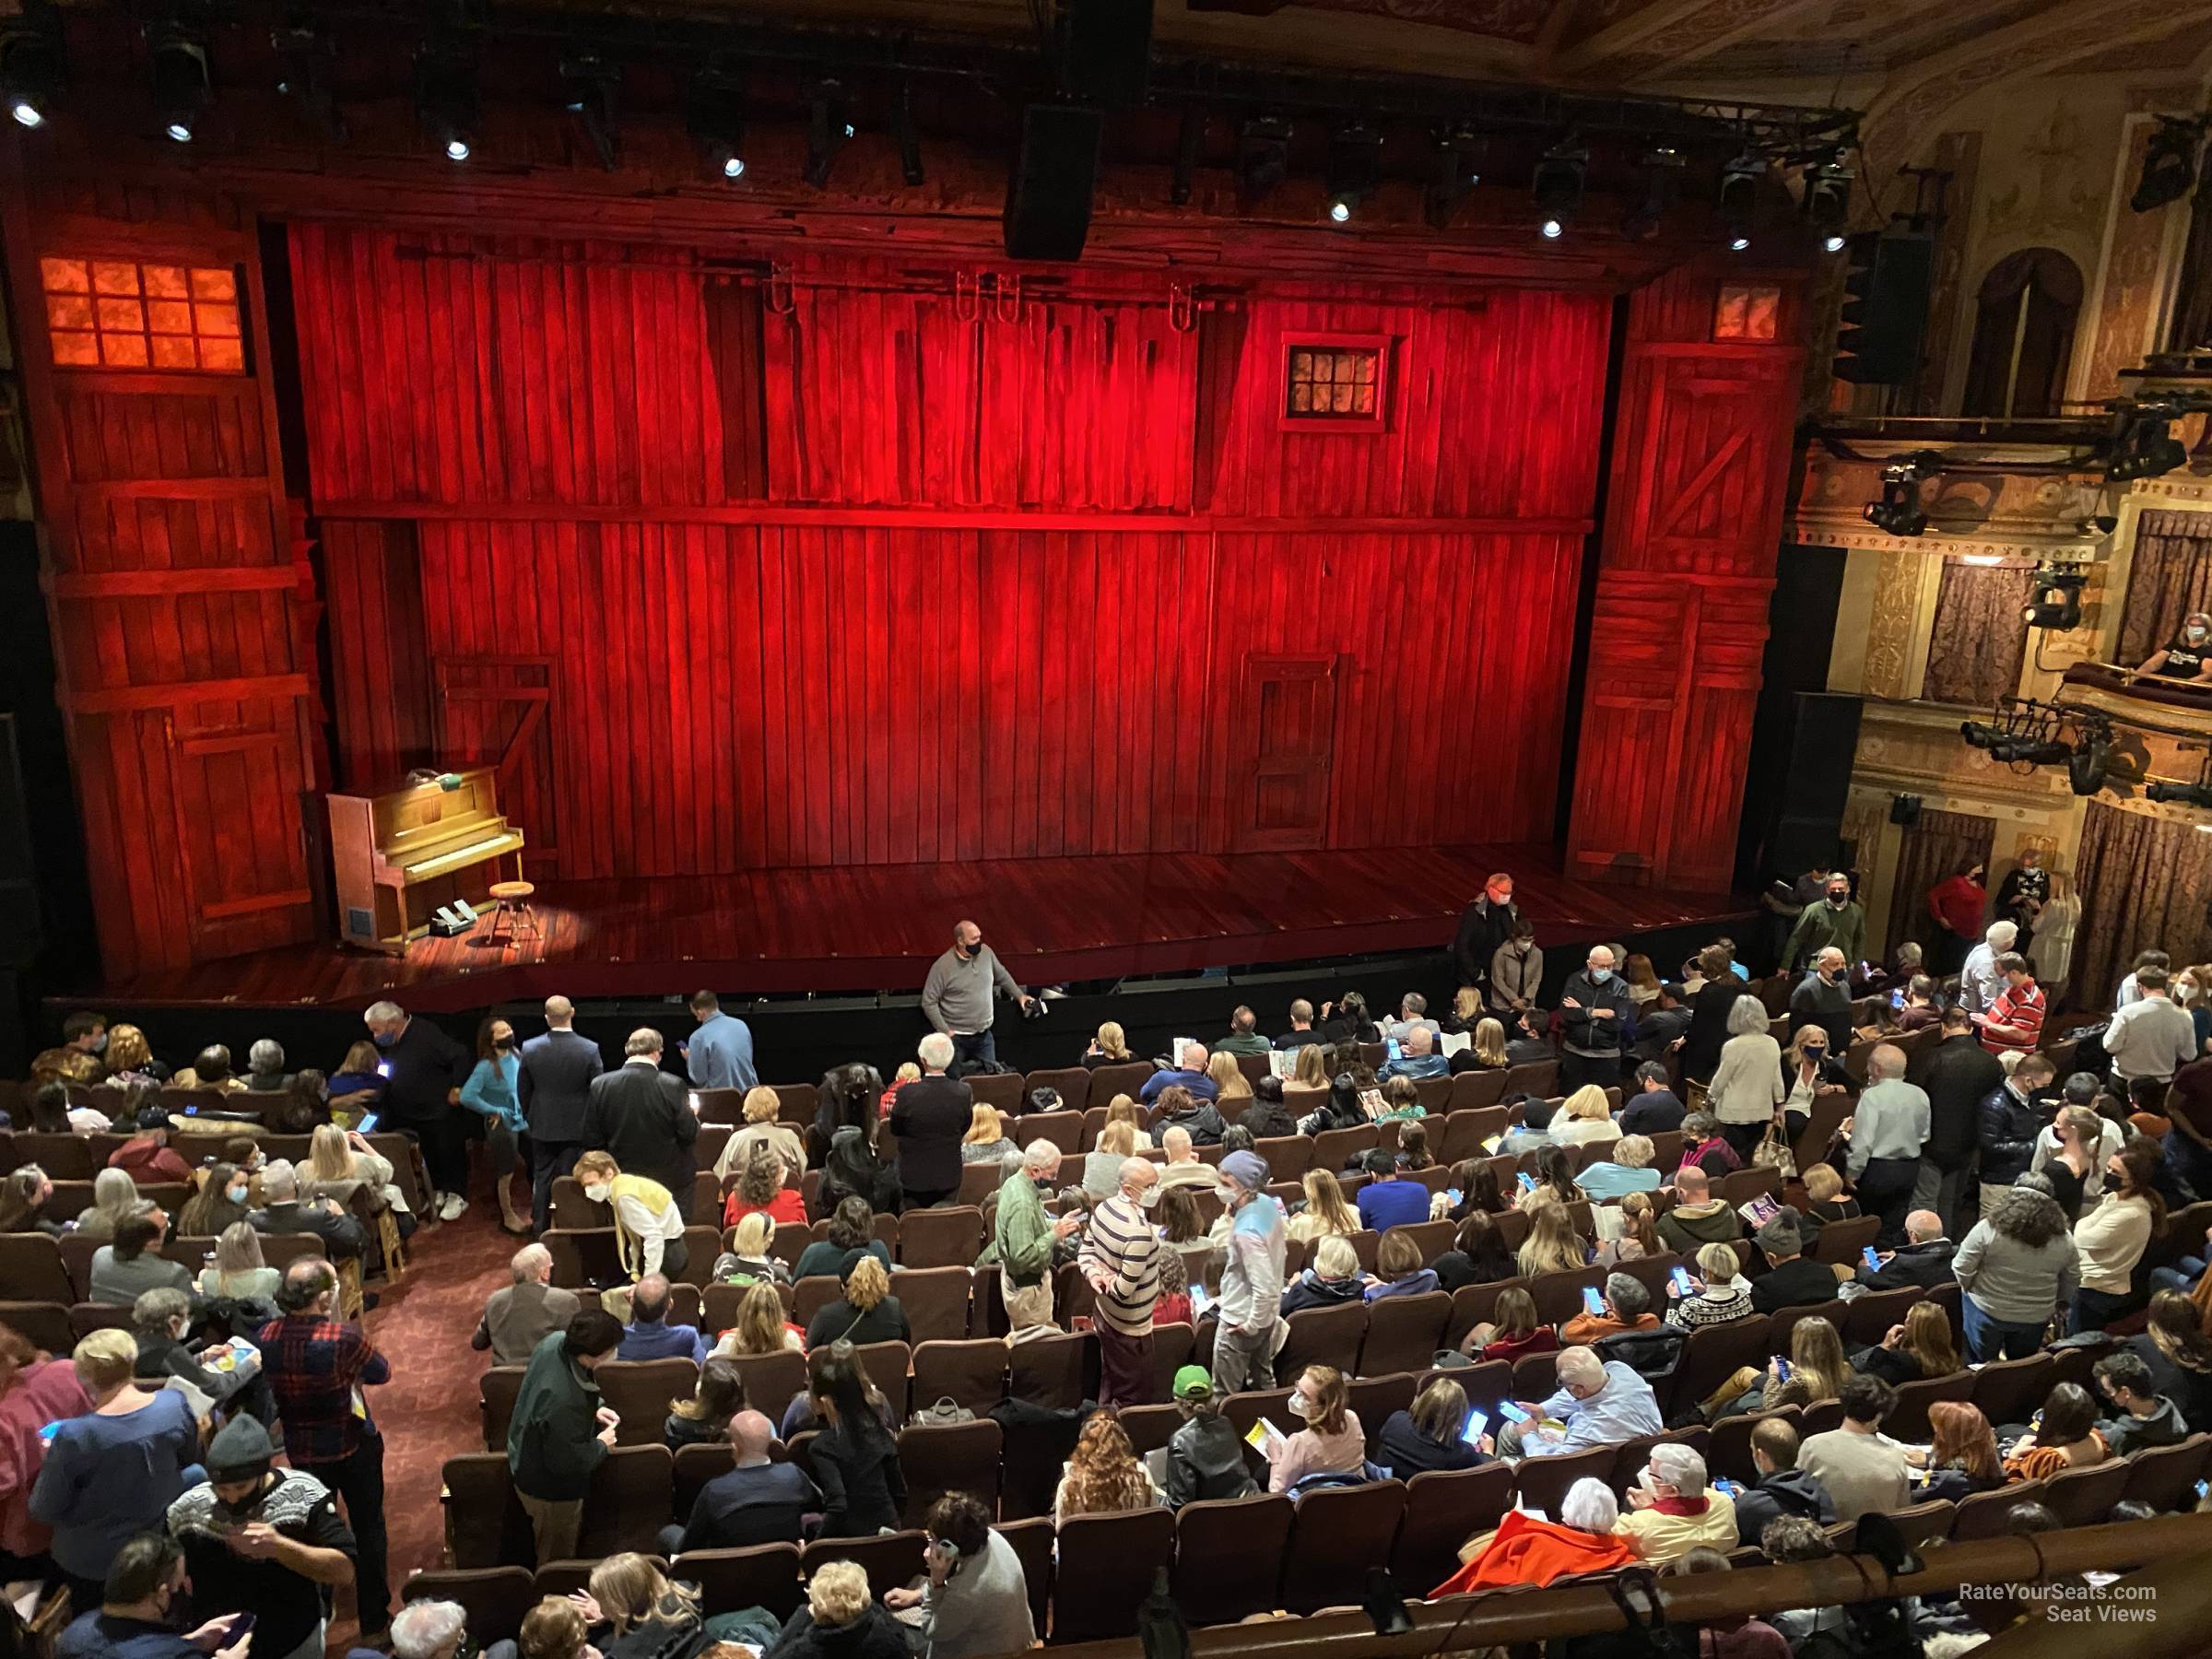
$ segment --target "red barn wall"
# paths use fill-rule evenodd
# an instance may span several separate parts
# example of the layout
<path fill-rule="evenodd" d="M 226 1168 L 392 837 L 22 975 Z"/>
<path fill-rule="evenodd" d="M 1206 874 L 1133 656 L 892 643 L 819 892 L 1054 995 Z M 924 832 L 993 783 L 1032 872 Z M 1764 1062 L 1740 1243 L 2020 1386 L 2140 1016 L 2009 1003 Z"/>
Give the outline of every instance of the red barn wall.
<path fill-rule="evenodd" d="M 312 489 L 326 561 L 338 786 L 371 787 L 416 763 L 505 757 L 503 794 L 549 874 L 576 877 L 1002 856 L 1547 839 L 1551 831 L 1580 562 L 1594 491 L 1610 305 L 1602 296 L 1524 289 L 1363 292 L 1257 287 L 1181 302 L 1165 274 L 1086 274 L 1082 286 L 976 300 L 943 273 L 823 254 L 767 283 L 665 245 L 445 237 L 298 222 L 290 234 Z M 1284 344 L 1318 333 L 1388 340 L 1385 429 L 1355 435 L 1280 429 Z"/>

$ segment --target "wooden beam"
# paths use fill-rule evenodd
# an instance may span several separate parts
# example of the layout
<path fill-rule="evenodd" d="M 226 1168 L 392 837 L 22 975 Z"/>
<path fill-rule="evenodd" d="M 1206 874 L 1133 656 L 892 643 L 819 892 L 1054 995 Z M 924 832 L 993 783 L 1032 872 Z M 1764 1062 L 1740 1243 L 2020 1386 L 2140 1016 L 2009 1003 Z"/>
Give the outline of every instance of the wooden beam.
<path fill-rule="evenodd" d="M 190 682 L 170 682 L 67 692 L 62 700 L 65 710 L 71 714 L 108 714 L 174 708 L 193 703 L 301 698 L 308 694 L 308 677 L 300 673 Z"/>
<path fill-rule="evenodd" d="M 41 585 L 53 599 L 65 601 L 101 600 L 125 597 L 159 597 L 183 594 L 288 590 L 300 586 L 302 577 L 300 569 L 289 564 L 260 567 L 197 567 L 113 572 L 53 572 L 43 576 Z"/>

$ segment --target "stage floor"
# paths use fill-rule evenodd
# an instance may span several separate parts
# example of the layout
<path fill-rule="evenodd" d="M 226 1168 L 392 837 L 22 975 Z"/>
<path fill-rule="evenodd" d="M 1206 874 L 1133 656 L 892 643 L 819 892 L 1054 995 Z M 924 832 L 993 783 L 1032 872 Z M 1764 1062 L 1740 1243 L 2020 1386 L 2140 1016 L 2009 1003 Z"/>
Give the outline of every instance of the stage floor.
<path fill-rule="evenodd" d="M 709 877 L 539 883 L 535 903 L 541 935 L 492 947 L 475 935 L 416 941 L 403 959 L 320 942 L 110 982 L 103 994 L 119 1003 L 359 1006 L 388 994 L 427 1012 L 454 1011 L 560 993 L 575 997 L 658 996 L 711 985 L 723 994 L 918 988 L 930 962 L 947 947 L 954 921 L 972 917 L 1013 972 L 1028 985 L 1443 947 L 1490 871 L 1510 869 L 1543 946 L 1591 942 L 1691 924 L 1744 922 L 1754 907 L 1743 898 L 1587 883 L 1564 877 L 1556 850 L 1526 844 L 1228 855 L 1172 854 L 782 870 Z"/>

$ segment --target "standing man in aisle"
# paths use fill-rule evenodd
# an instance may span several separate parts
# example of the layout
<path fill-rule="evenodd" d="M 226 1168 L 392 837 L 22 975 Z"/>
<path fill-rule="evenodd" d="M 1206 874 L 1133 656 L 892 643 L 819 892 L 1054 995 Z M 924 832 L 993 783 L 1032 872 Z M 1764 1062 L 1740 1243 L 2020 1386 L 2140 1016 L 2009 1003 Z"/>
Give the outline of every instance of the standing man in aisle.
<path fill-rule="evenodd" d="M 474 1069 L 475 1058 L 471 1052 L 427 1020 L 412 1019 L 397 1004 L 380 1000 L 368 1008 L 363 1017 L 387 1079 L 381 1103 L 387 1128 L 409 1133 L 421 1146 L 432 1188 L 429 1219 L 453 1221 L 466 1210 L 467 1157 L 459 1091 Z"/>
<path fill-rule="evenodd" d="M 604 1059 L 596 1043 L 572 1030 L 573 1005 L 566 996 L 554 994 L 543 1006 L 548 1031 L 525 1041 L 521 1049 L 517 1096 L 527 1124 L 531 1159 L 533 1226 L 539 1234 L 548 1230 L 550 1219 L 550 1190 L 553 1181 L 571 1172 L 582 1148 L 591 1082 L 604 1072 Z"/>
<path fill-rule="evenodd" d="M 1865 919 L 1864 910 L 1853 897 L 1850 875 L 1841 870 L 1829 873 L 1820 900 L 1803 908 L 1786 943 L 1782 964 L 1785 971 L 1797 972 L 1815 960 L 1821 951 L 1831 947 L 1841 952 L 1848 972 L 1850 966 L 1865 959 Z"/>
<path fill-rule="evenodd" d="M 1522 916 L 1513 900 L 1513 878 L 1509 873 L 1498 872 L 1488 877 L 1483 894 L 1466 907 L 1458 924 L 1453 951 L 1458 983 L 1488 992 L 1495 953 L 1513 937 Z"/>
<path fill-rule="evenodd" d="M 994 989 L 1003 989 L 1026 1012 L 1034 1001 L 1012 977 L 983 940 L 979 925 L 965 919 L 955 925 L 952 947 L 932 965 L 922 993 L 923 1012 L 936 1030 L 950 1037 L 955 1050 L 953 1068 L 996 1064 L 993 1030 Z"/>
<path fill-rule="evenodd" d="M 591 1082 L 583 1131 L 584 1148 L 608 1151 L 622 1171 L 650 1179 L 666 1189 L 685 1222 L 691 1221 L 696 1171 L 695 1147 L 700 1118 L 690 1109 L 679 1080 L 660 1069 L 664 1042 L 658 1030 L 640 1027 L 627 1039 L 623 1066 Z"/>
<path fill-rule="evenodd" d="M 694 993 L 688 1003 L 698 1027 L 688 1041 L 678 1045 L 686 1060 L 689 1080 L 694 1088 L 750 1089 L 758 1085 L 752 1035 L 746 1022 L 720 1011 L 717 994 L 709 989 Z"/>

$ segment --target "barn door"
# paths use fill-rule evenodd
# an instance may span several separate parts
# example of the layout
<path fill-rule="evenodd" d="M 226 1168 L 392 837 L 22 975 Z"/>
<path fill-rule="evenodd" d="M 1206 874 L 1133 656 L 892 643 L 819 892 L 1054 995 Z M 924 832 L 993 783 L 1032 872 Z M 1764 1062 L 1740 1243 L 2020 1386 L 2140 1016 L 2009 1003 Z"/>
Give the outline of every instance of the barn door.
<path fill-rule="evenodd" d="M 435 735 L 440 763 L 448 767 L 494 766 L 500 812 L 526 835 L 525 864 L 551 867 L 558 860 L 559 832 L 551 712 L 555 665 L 551 658 L 495 655 L 456 655 L 433 658 Z"/>
<path fill-rule="evenodd" d="M 1244 809 L 1238 844 L 1241 851 L 1298 851 L 1322 847 L 1327 835 L 1335 716 L 1333 656 L 1253 655 L 1245 659 L 1242 707 L 1250 734 Z"/>
<path fill-rule="evenodd" d="M 305 937 L 312 924 L 312 900 L 300 830 L 299 799 L 305 784 L 295 722 L 289 706 L 271 704 L 261 709 L 265 724 L 248 719 L 220 724 L 189 725 L 171 715 L 161 716 L 170 747 L 171 802 L 181 861 L 185 911 L 195 959 L 242 952 Z"/>

